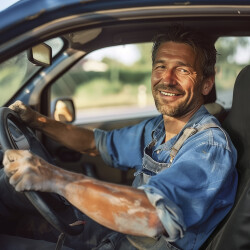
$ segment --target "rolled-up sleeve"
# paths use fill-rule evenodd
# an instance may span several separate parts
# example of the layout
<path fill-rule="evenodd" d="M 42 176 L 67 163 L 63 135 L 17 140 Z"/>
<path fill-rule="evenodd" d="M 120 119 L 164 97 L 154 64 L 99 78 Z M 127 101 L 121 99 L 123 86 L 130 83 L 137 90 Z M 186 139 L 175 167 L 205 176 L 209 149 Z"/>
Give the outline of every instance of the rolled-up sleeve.
<path fill-rule="evenodd" d="M 147 196 L 147 197 L 153 206 L 156 208 L 158 216 L 167 232 L 168 235 L 164 238 L 168 241 L 171 242 L 177 241 L 176 240 L 183 237 L 185 232 L 186 228 L 183 218 L 183 214 L 181 209 L 164 195 L 160 190 L 152 186 L 146 185 L 139 187 L 139 189 L 143 189 Z"/>
<path fill-rule="evenodd" d="M 95 141 L 96 147 L 100 154 L 104 162 L 108 165 L 112 165 L 112 160 L 108 152 L 107 145 L 107 131 L 102 130 L 98 129 L 95 129 L 94 132 Z"/>
<path fill-rule="evenodd" d="M 222 146 L 213 142 L 210 144 L 203 143 L 193 140 L 193 146 L 187 143 L 180 151 L 177 155 L 171 167 L 162 171 L 156 175 L 151 177 L 148 184 L 138 187 L 144 190 L 150 202 L 156 209 L 158 216 L 167 232 L 169 236 L 168 241 L 175 241 L 182 238 L 186 229 L 198 230 L 204 230 L 204 234 L 212 231 L 219 222 L 229 211 L 233 204 L 237 187 L 237 172 L 235 168 L 236 158 L 236 153 L 233 148 L 233 152 Z"/>
<path fill-rule="evenodd" d="M 105 163 L 113 167 L 118 168 L 122 170 L 127 170 L 131 168 L 139 169 L 142 165 L 142 160 L 145 146 L 150 143 L 152 139 L 151 135 L 153 127 L 163 118 L 157 117 L 154 119 L 150 119 L 142 122 L 133 126 L 123 128 L 110 131 L 104 131 L 99 129 L 95 129 L 94 132 L 96 147 Z"/>

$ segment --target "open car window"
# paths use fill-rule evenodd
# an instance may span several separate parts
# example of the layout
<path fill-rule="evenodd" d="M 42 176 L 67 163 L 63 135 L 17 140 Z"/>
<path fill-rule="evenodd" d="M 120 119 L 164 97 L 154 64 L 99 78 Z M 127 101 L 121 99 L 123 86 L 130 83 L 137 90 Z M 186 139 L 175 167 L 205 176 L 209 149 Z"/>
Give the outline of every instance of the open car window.
<path fill-rule="evenodd" d="M 80 61 L 53 84 L 51 90 L 51 94 L 52 102 L 58 98 L 67 96 L 73 99 L 76 109 L 76 122 L 83 123 L 99 122 L 105 120 L 120 119 L 139 116 L 150 116 L 157 114 L 151 92 L 151 43 L 145 43 L 143 44 L 132 44 L 121 46 L 116 46 L 98 50 L 89 54 Z M 216 77 L 215 81 L 217 96 L 217 102 L 227 109 L 231 107 L 234 83 L 237 75 L 242 68 L 249 63 L 249 58 L 244 53 L 248 48 L 250 51 L 250 38 L 246 37 L 222 37 L 217 40 L 216 45 L 218 53 L 216 68 Z"/>
<path fill-rule="evenodd" d="M 123 119 L 131 117 L 135 117 L 156 114 L 157 113 L 151 93 L 151 43 L 143 44 L 132 44 L 121 46 L 116 46 L 98 50 L 89 54 L 85 57 L 53 84 L 51 93 L 52 101 L 57 98 L 68 96 L 72 98 L 76 107 L 76 121 L 81 123 L 98 122 L 102 120 Z"/>
<path fill-rule="evenodd" d="M 233 90 L 236 78 L 241 69 L 250 63 L 250 37 L 222 37 L 217 40 L 215 45 L 218 52 L 216 67 L 216 77 L 215 82 L 217 97 L 217 103 L 221 104 L 224 108 L 228 109 L 231 108 L 232 104 Z"/>

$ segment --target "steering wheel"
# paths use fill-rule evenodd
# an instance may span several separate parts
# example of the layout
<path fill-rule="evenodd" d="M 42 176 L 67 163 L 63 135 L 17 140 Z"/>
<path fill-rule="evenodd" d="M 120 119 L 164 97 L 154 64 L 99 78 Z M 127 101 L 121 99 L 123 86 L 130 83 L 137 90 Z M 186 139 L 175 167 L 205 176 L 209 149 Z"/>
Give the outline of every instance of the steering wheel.
<path fill-rule="evenodd" d="M 0 143 L 4 152 L 8 149 L 19 149 L 16 142 L 15 143 L 13 132 L 21 132 L 26 139 L 27 140 L 30 151 L 34 153 L 50 163 L 54 164 L 51 157 L 45 148 L 38 139 L 30 128 L 26 126 L 16 113 L 10 109 L 5 107 L 0 107 Z M 28 199 L 33 205 L 47 221 L 59 231 L 71 235 L 76 235 L 82 232 L 83 228 L 83 225 L 71 226 L 64 220 L 47 204 L 49 200 L 57 200 L 58 203 L 58 199 L 63 198 L 58 195 L 53 194 L 49 193 L 30 191 L 25 191 L 24 193 Z M 75 222 L 77 219 L 73 217 L 74 212 L 72 208 L 72 222 Z M 61 200 L 62 206 L 66 206 Z M 12 126 L 12 131 L 10 129 Z"/>

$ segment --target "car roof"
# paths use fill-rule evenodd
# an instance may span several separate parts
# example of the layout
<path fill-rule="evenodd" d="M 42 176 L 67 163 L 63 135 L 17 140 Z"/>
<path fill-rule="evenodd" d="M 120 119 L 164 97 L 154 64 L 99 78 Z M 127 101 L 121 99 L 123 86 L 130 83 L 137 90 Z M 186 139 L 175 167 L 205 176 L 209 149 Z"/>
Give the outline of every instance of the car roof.
<path fill-rule="evenodd" d="M 231 1 L 215 0 L 205 1 L 199 0 L 183 1 L 179 0 L 175 1 L 169 0 L 128 0 L 124 1 L 110 0 L 89 1 L 65 0 L 52 0 L 54 1 L 42 0 L 37 1 L 29 0 L 21 0 L 0 13 L 0 34 L 1 38 L 0 45 L 0 62 L 19 52 L 33 45 L 51 38 L 55 36 L 62 36 L 68 40 L 72 48 L 88 52 L 102 47 L 121 44 L 151 41 L 153 36 L 157 33 L 163 32 L 166 26 L 173 23 L 179 23 L 202 30 L 211 35 L 215 40 L 220 36 L 245 36 L 250 35 L 249 27 L 250 23 L 249 17 L 250 13 L 250 0 L 239 0 Z"/>

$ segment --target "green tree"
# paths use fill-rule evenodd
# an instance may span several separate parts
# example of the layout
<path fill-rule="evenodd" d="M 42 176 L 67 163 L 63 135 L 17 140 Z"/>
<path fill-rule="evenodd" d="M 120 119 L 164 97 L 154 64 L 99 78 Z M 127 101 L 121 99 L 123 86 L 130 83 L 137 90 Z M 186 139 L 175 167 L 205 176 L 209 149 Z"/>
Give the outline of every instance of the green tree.
<path fill-rule="evenodd" d="M 151 70 L 152 64 L 151 53 L 152 47 L 152 43 L 145 43 L 141 44 L 137 44 L 137 47 L 140 53 L 140 59 L 134 64 L 139 67 L 143 67 Z"/>
<path fill-rule="evenodd" d="M 250 42 L 249 38 L 243 37 L 223 37 L 225 38 L 220 38 L 216 43 L 215 45 L 218 52 L 217 61 L 219 63 L 223 62 L 236 63 L 235 58 L 236 60 L 235 56 L 237 53 L 239 48 L 247 48 L 245 47 L 249 46 Z"/>
<path fill-rule="evenodd" d="M 244 66 L 237 61 L 239 50 L 246 49 L 250 44 L 249 38 L 245 37 L 222 37 L 217 40 L 215 46 L 218 52 L 216 67 L 216 79 L 217 97 L 220 90 L 221 91 L 232 91 L 234 86 L 235 80 L 239 72 Z"/>

